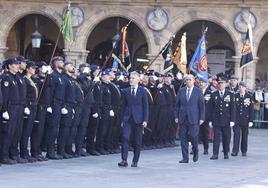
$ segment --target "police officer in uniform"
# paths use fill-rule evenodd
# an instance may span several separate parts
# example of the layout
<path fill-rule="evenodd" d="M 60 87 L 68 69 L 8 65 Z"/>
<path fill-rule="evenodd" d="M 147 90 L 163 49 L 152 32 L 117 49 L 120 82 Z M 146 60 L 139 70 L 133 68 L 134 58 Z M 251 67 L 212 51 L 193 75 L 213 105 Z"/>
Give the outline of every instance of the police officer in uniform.
<path fill-rule="evenodd" d="M 75 69 L 71 61 L 65 61 L 64 66 L 64 73 L 62 77 L 65 87 L 65 94 L 63 100 L 63 105 L 61 111 L 61 118 L 59 132 L 57 139 L 57 154 L 65 159 L 68 159 L 72 157 L 72 155 L 67 154 L 65 148 L 67 144 L 67 141 L 72 138 L 70 138 L 70 132 L 75 113 L 76 99 L 76 87 L 74 82 L 72 76 L 75 72 Z"/>
<path fill-rule="evenodd" d="M 11 159 L 9 151 L 11 147 L 12 142 L 16 132 L 15 132 L 17 127 L 18 121 L 22 121 L 23 120 L 17 118 L 19 118 L 20 106 L 19 107 L 20 103 L 19 89 L 16 77 L 16 75 L 19 70 L 19 62 L 15 59 L 17 58 L 9 58 L 4 61 L 4 63 L 8 70 L 8 71 L 3 74 L 2 77 L 1 84 L 1 88 L 3 96 L 3 101 L 2 114 L 1 121 L 2 119 L 1 132 L 2 132 L 1 137 L 2 142 L 1 143 L 1 163 L 4 164 L 16 164 L 16 160 Z"/>
<path fill-rule="evenodd" d="M 51 107 L 50 106 L 50 79 L 51 67 L 49 66 L 44 62 L 39 62 L 38 64 L 37 62 L 38 70 L 38 74 L 34 79 L 36 83 L 39 92 L 38 95 L 38 99 L 37 112 L 32 132 L 31 137 L 31 156 L 37 159 L 37 161 L 47 161 L 48 159 L 42 155 L 41 148 L 40 149 L 42 140 L 46 141 L 46 134 L 45 129 L 47 113 L 51 113 L 52 111 Z M 42 144 L 46 145 L 46 143 L 44 143 Z"/>
<path fill-rule="evenodd" d="M 83 69 L 79 69 L 81 70 L 80 74 L 77 79 L 78 79 L 79 84 L 80 84 L 84 94 L 84 101 L 82 104 L 82 108 L 81 119 L 78 126 L 77 133 L 75 141 L 75 157 L 85 156 L 89 155 L 84 151 L 82 146 L 86 136 L 87 130 L 89 123 L 89 119 L 91 115 L 92 109 L 94 103 L 93 90 L 93 83 L 90 76 L 90 70 L 89 66 L 85 66 Z M 92 154 L 97 154 L 92 151 L 91 155 Z"/>
<path fill-rule="evenodd" d="M 246 156 L 248 143 L 248 127 L 252 127 L 253 125 L 254 112 L 252 95 L 251 95 L 247 92 L 246 91 L 246 85 L 242 80 L 239 84 L 239 91 L 240 92 L 235 95 L 236 107 L 236 120 L 235 124 L 233 128 L 234 135 L 233 140 L 233 149 L 231 155 L 233 156 L 237 156 L 239 151 L 239 146 L 241 142 L 241 148 L 242 156 Z"/>
<path fill-rule="evenodd" d="M 232 75 L 229 82 L 229 87 L 228 85 L 227 89 L 234 94 L 238 93 L 239 91 L 238 77 L 237 77 L 233 75 Z"/>
<path fill-rule="evenodd" d="M 19 163 L 24 163 L 28 162 L 27 159 L 23 159 L 20 157 L 19 148 L 19 143 L 21 139 L 22 136 L 24 116 L 27 116 L 27 112 L 30 110 L 26 107 L 26 92 L 27 94 L 26 84 L 24 78 L 24 72 L 26 68 L 26 62 L 29 61 L 22 56 L 19 56 L 15 58 L 19 63 L 20 61 L 19 71 L 16 75 L 16 77 L 19 89 L 20 103 L 20 110 L 18 119 L 21 119 L 18 122 L 16 130 L 14 140 L 13 138 L 12 145 L 10 151 L 11 158 L 15 160 Z"/>
<path fill-rule="evenodd" d="M 37 107 L 38 90 L 37 87 L 32 78 L 35 74 L 36 67 L 34 62 L 30 61 L 27 61 L 26 69 L 26 73 L 24 77 L 24 80 L 26 84 L 26 104 L 24 112 L 25 116 L 24 117 L 24 121 L 22 135 L 20 142 L 20 155 L 22 159 L 25 159 L 29 161 L 27 162 L 35 162 L 38 160 L 37 159 L 30 156 L 28 149 L 28 142 L 32 132 L 32 130 L 36 115 Z"/>
<path fill-rule="evenodd" d="M 221 138 L 222 138 L 223 145 L 224 159 L 228 159 L 229 157 L 228 155 L 229 151 L 231 135 L 231 127 L 233 127 L 235 122 L 235 101 L 234 94 L 227 90 L 226 87 L 226 79 L 224 78 L 219 78 L 218 82 L 219 84 L 219 90 L 214 92 L 212 95 L 212 106 L 211 111 L 213 112 L 212 117 L 212 126 L 213 124 L 215 134 L 214 135 L 213 150 L 213 154 L 211 158 L 209 159 L 213 160 L 217 160 L 218 159 L 219 149 Z"/>
<path fill-rule="evenodd" d="M 209 141 L 209 133 L 210 129 L 209 124 L 212 111 L 211 110 L 211 101 L 212 91 L 210 90 L 209 89 L 207 84 L 205 80 L 204 79 L 200 79 L 199 81 L 200 85 L 200 89 L 202 90 L 204 96 L 205 106 L 205 120 L 201 126 L 200 124 L 199 135 L 200 141 L 202 142 L 204 147 L 204 151 L 203 153 L 204 155 L 208 155 Z"/>
<path fill-rule="evenodd" d="M 65 82 L 63 81 L 63 77 L 62 73 L 64 69 L 64 60 L 61 56 L 57 56 L 52 58 L 53 71 L 51 74 L 50 90 L 51 108 L 51 113 L 49 113 L 48 118 L 49 119 L 47 129 L 47 158 L 54 160 L 62 159 L 62 156 L 58 156 L 55 151 L 55 142 L 58 136 L 59 128 L 60 127 L 61 113 L 63 103 L 65 96 Z"/>
<path fill-rule="evenodd" d="M 89 122 L 87 136 L 87 152 L 91 155 L 100 155 L 100 153 L 96 151 L 95 144 L 95 140 L 96 136 L 100 121 L 101 115 L 102 103 L 103 91 L 100 80 L 99 75 L 100 77 L 100 72 L 101 70 L 99 66 L 95 65 L 91 65 L 91 67 L 90 67 L 93 80 L 93 90 L 94 104 L 92 110 L 91 116 Z"/>

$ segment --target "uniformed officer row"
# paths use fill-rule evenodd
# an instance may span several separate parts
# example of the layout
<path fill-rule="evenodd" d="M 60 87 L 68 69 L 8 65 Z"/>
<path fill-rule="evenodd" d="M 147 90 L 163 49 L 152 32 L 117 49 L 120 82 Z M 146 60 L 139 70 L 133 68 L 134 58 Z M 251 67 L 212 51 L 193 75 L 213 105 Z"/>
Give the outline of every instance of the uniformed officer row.
<path fill-rule="evenodd" d="M 92 155 L 96 155 L 120 152 L 120 140 L 122 116 L 121 108 L 122 104 L 121 89 L 129 86 L 127 76 L 120 73 L 115 75 L 115 71 L 109 68 L 102 70 L 96 65 L 89 66 L 82 64 L 77 71 L 71 62 L 64 62 L 63 57 L 54 57 L 52 61 L 52 70 L 45 62 L 35 63 L 21 56 L 7 59 L 3 63 L 4 72 L 1 77 L 1 91 L 0 102 L 2 102 L 1 133 L 0 139 L 1 143 L 0 151 L 1 163 L 10 164 L 43 161 L 50 159 L 58 159 Z M 143 134 L 143 145 L 144 149 L 160 148 L 170 146 L 176 146 L 175 142 L 177 126 L 174 120 L 176 116 L 176 93 L 182 82 L 170 73 L 164 76 L 150 71 L 140 77 L 142 77 L 141 85 L 147 90 L 150 111 L 148 125 Z M 212 93 L 204 82 L 203 87 L 206 104 L 206 120 L 200 130 L 200 136 L 203 140 L 206 154 L 208 149 L 208 124 L 212 121 L 215 133 L 213 158 L 217 158 L 218 145 L 222 134 L 225 147 L 225 155 L 228 150 L 230 127 L 230 122 L 234 122 L 234 129 L 238 145 L 241 126 L 253 121 L 247 109 L 251 109 L 252 101 L 248 94 L 241 100 L 245 102 L 238 105 L 238 101 L 233 94 L 224 89 L 218 88 L 224 91 L 221 97 L 219 91 Z M 235 108 L 238 115 L 249 117 L 242 122 L 234 120 Z M 246 142 L 247 129 L 242 129 L 242 142 Z M 238 154 L 237 143 L 233 150 L 234 154 Z M 42 155 L 42 151 L 47 151 L 46 157 Z M 247 107 L 240 112 L 242 107 Z M 212 117 L 211 112 L 215 112 Z M 241 152 L 246 153 L 245 149 Z"/>

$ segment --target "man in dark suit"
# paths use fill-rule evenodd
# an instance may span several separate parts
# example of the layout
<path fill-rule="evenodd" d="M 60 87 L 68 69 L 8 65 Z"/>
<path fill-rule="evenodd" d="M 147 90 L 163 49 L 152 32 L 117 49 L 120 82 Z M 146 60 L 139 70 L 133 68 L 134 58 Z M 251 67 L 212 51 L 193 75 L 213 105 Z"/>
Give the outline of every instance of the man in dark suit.
<path fill-rule="evenodd" d="M 121 154 L 122 161 L 118 163 L 118 167 L 127 167 L 128 165 L 127 160 L 130 134 L 132 133 L 134 145 L 134 156 L 132 162 L 131 167 L 136 167 L 140 156 L 140 150 L 142 142 L 142 137 L 143 127 L 147 126 L 149 110 L 147 91 L 142 87 L 138 85 L 140 80 L 139 73 L 133 71 L 130 75 L 130 86 L 122 91 L 123 103 L 122 113 L 123 117 L 122 143 Z"/>
<path fill-rule="evenodd" d="M 190 141 L 193 147 L 193 160 L 194 162 L 198 161 L 198 142 L 199 126 L 204 122 L 205 118 L 205 106 L 204 99 L 202 91 L 194 86 L 195 79 L 193 75 L 190 74 L 185 76 L 186 86 L 180 89 L 177 96 L 177 108 L 178 112 L 177 114 L 178 118 L 175 119 L 176 123 L 179 123 L 180 129 L 181 146 L 183 159 L 179 163 L 189 163 L 189 153 L 188 148 L 189 146 L 188 141 Z"/>

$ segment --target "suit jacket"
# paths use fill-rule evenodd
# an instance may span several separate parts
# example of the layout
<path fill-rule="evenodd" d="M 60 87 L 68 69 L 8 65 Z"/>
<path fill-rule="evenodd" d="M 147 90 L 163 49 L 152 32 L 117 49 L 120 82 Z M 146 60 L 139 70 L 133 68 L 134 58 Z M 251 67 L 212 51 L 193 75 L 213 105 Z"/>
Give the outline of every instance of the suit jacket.
<path fill-rule="evenodd" d="M 203 94 L 201 90 L 196 87 L 193 88 L 191 95 L 189 100 L 187 102 L 186 95 L 187 87 L 184 87 L 180 89 L 177 96 L 177 107 L 178 114 L 179 124 L 182 124 L 187 116 L 190 124 L 195 125 L 199 125 L 199 121 L 201 120 L 205 120 L 205 106 Z"/>
<path fill-rule="evenodd" d="M 123 104 L 123 110 L 122 108 L 123 116 L 123 122 L 127 122 L 131 116 L 132 116 L 136 124 L 140 124 L 145 121 L 146 122 L 148 122 L 149 116 L 149 108 L 147 92 L 143 87 L 139 86 L 138 87 L 135 96 L 132 96 L 131 91 L 131 87 L 125 88 L 127 89 L 122 90 Z"/>
<path fill-rule="evenodd" d="M 219 91 L 215 91 L 212 95 L 212 120 L 213 126 L 221 126 L 219 127 L 226 126 L 230 126 L 230 121 L 235 122 L 235 112 L 236 114 L 235 107 L 235 101 L 234 94 L 227 90 L 226 89 L 224 95 L 221 99 Z"/>
<path fill-rule="evenodd" d="M 248 126 L 249 121 L 250 122 L 253 122 L 254 117 L 254 113 L 253 102 L 252 95 L 248 94 L 250 93 L 245 93 L 244 97 L 242 98 L 240 95 L 240 93 L 238 93 L 235 95 L 236 107 L 236 124 L 244 126 Z"/>

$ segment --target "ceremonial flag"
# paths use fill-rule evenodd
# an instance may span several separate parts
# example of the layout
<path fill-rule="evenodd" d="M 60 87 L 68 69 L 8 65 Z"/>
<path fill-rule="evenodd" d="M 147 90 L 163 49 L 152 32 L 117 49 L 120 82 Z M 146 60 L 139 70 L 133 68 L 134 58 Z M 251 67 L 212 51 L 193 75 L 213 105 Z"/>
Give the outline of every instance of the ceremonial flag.
<path fill-rule="evenodd" d="M 205 32 L 202 35 L 201 39 L 200 39 L 195 51 L 195 52 L 189 64 L 189 66 L 190 70 L 191 70 L 197 74 L 197 77 L 200 77 L 204 79 L 204 80 L 208 80 L 207 63 L 206 45 Z"/>
<path fill-rule="evenodd" d="M 252 43 L 252 29 L 250 24 L 248 24 L 248 27 L 245 39 L 242 50 L 242 54 L 240 64 L 240 68 L 242 68 L 249 64 L 253 62 Z"/>
<path fill-rule="evenodd" d="M 121 31 L 122 36 L 122 40 L 121 53 L 122 59 L 121 57 L 123 65 L 127 68 L 128 71 L 131 67 L 130 54 L 128 46 L 126 39 L 127 32 L 127 28 L 128 27 L 124 26 Z"/>
<path fill-rule="evenodd" d="M 69 41 L 67 42 L 72 43 L 74 40 L 72 27 L 72 23 L 71 12 L 70 3 L 69 3 L 64 15 L 64 18 L 63 23 L 60 30 L 62 33 L 66 41 Z"/>
<path fill-rule="evenodd" d="M 175 53 L 173 55 L 173 63 L 177 65 L 178 69 L 184 74 L 188 73 L 187 72 L 187 60 L 186 43 L 186 33 L 184 33 L 181 38 L 181 40 L 176 49 Z"/>
<path fill-rule="evenodd" d="M 166 72 L 170 71 L 173 67 L 172 56 L 173 52 L 172 54 L 172 42 L 169 42 L 169 43 L 165 50 L 163 51 L 162 56 L 165 60 L 164 67 L 164 72 Z"/>

